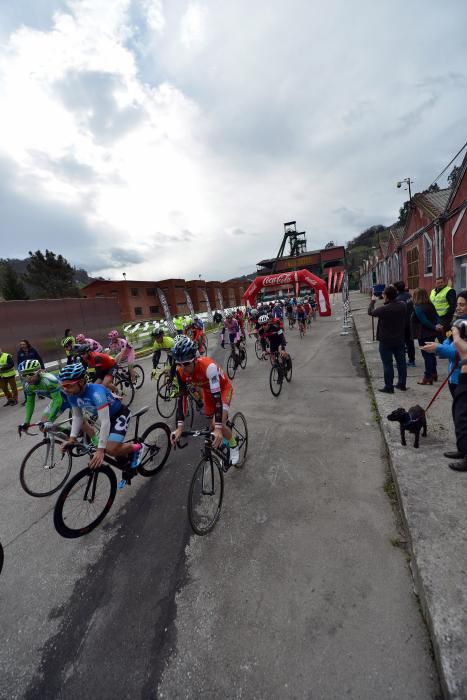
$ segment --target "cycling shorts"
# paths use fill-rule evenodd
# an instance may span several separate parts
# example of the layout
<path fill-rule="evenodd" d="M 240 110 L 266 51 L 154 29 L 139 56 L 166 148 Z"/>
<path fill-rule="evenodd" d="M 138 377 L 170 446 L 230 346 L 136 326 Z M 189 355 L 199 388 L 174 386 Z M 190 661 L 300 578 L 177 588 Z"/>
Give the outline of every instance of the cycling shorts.
<path fill-rule="evenodd" d="M 212 417 L 215 412 L 215 402 L 211 392 L 209 391 L 203 391 L 203 398 L 204 412 L 207 417 Z M 228 411 L 229 409 L 233 393 L 233 388 L 231 386 L 224 388 L 221 392 L 221 398 L 222 402 L 223 410 Z"/>
<path fill-rule="evenodd" d="M 97 380 L 103 380 L 108 376 L 113 377 L 115 374 L 117 369 L 116 365 L 112 367 L 108 368 L 93 368 L 94 370 L 94 379 Z"/>
<path fill-rule="evenodd" d="M 130 411 L 128 407 L 122 406 L 120 410 L 111 417 L 110 422 L 110 430 L 108 438 L 108 441 L 122 443 L 124 442 L 130 418 Z"/>

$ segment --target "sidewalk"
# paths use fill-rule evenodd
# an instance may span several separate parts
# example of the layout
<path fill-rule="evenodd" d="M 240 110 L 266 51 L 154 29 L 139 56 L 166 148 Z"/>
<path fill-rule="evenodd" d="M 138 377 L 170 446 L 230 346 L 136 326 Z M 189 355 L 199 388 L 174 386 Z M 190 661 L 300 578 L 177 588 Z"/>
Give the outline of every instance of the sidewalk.
<path fill-rule="evenodd" d="M 399 424 L 387 421 L 386 415 L 399 406 L 406 408 L 418 404 L 425 408 L 447 374 L 447 360 L 438 360 L 438 373 L 441 381 L 431 386 L 420 386 L 416 383 L 423 375 L 423 358 L 417 348 L 416 368 L 408 368 L 407 393 L 396 391 L 394 395 L 380 393 L 376 390 L 384 385 L 377 341 L 373 343 L 371 318 L 367 313 L 369 298 L 356 292 L 351 294 L 352 314 L 356 333 L 366 365 L 375 402 L 381 421 L 381 428 L 388 450 L 390 465 L 409 539 L 408 547 L 415 586 L 432 640 L 442 688 L 446 698 L 466 699 L 467 693 L 467 473 L 458 473 L 448 468 L 448 461 L 443 455 L 444 450 L 453 450 L 456 446 L 451 414 L 451 395 L 446 385 L 427 413 L 428 435 L 420 438 L 420 449 L 413 448 L 414 435 L 407 434 L 407 447 L 401 447 Z"/>

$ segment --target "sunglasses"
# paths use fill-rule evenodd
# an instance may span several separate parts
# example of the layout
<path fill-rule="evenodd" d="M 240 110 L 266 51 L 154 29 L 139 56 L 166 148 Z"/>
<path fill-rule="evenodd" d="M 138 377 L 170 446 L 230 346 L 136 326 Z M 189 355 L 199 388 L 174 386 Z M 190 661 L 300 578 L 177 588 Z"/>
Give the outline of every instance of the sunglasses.
<path fill-rule="evenodd" d="M 176 362 L 177 367 L 178 366 L 182 366 L 182 367 L 191 365 L 194 361 L 195 360 L 190 360 L 192 361 L 180 362 Z"/>
<path fill-rule="evenodd" d="M 64 382 L 60 382 L 62 388 L 66 390 L 77 385 L 81 380 L 74 380 L 72 381 Z"/>

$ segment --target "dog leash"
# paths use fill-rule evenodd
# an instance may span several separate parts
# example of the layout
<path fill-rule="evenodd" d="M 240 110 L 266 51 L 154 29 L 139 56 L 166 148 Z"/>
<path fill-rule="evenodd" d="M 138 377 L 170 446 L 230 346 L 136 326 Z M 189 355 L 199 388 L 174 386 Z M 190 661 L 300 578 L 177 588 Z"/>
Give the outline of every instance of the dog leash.
<path fill-rule="evenodd" d="M 426 413 L 440 393 L 457 367 L 457 363 L 455 363 L 453 367 L 434 395 L 425 410 L 425 414 Z"/>

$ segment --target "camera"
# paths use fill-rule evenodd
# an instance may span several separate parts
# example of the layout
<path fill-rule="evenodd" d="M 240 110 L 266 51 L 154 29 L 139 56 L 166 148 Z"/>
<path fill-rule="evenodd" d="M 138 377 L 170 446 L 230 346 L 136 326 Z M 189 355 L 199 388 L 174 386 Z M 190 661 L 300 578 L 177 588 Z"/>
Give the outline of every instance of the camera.
<path fill-rule="evenodd" d="M 458 319 L 451 325 L 454 327 L 458 328 L 460 336 L 463 340 L 467 339 L 467 320 L 462 319 Z"/>

